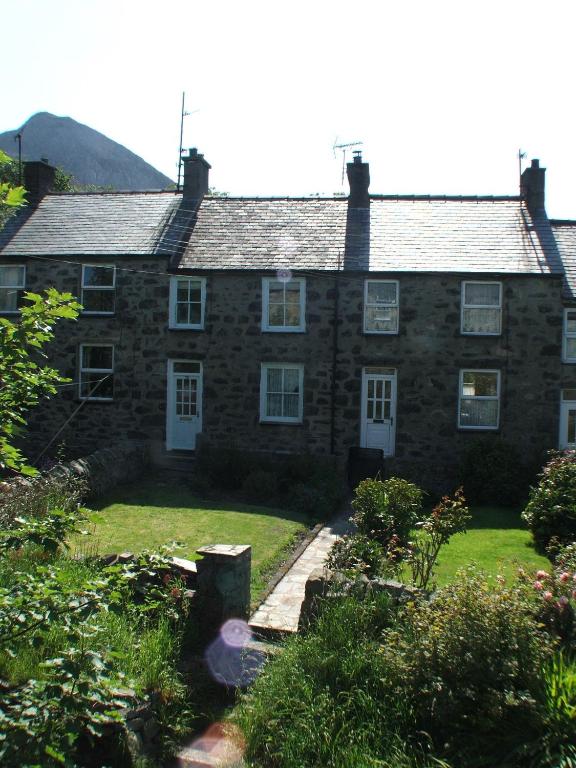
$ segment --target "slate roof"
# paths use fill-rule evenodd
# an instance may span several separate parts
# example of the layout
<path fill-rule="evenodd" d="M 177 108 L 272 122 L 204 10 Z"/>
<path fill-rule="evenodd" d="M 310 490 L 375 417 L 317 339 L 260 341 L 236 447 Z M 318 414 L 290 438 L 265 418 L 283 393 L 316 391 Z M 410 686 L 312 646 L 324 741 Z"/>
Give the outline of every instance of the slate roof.
<path fill-rule="evenodd" d="M 66 193 L 45 195 L 36 209 L 26 208 L 22 214 L 11 219 L 6 227 L 0 233 L 0 251 L 3 256 L 22 256 L 31 255 L 54 256 L 87 255 L 97 256 L 151 254 L 155 252 L 159 236 L 179 202 L 179 197 L 173 193 L 159 192 L 155 193 L 104 192 L 75 194 Z"/>
<path fill-rule="evenodd" d="M 338 259 L 343 260 L 345 243 L 347 198 L 204 198 L 198 213 L 192 236 L 180 262 L 181 267 L 194 269 L 233 268 L 264 270 L 283 268 L 323 270 L 338 269 Z"/>
<path fill-rule="evenodd" d="M 547 220 L 533 221 L 518 197 L 474 197 L 372 196 L 370 209 L 348 209 L 348 198 L 255 198 L 205 197 L 196 216 L 192 205 L 173 192 L 105 193 L 51 194 L 44 197 L 36 209 L 29 209 L 13 219 L 0 235 L 0 255 L 17 257 L 36 256 L 96 256 L 161 254 L 174 257 L 172 264 L 184 269 L 322 270 L 401 271 L 540 274 L 559 273 L 562 267 Z M 179 248 L 181 238 L 191 237 L 185 248 Z"/>
<path fill-rule="evenodd" d="M 572 301 L 576 301 L 576 221 L 558 220 L 550 220 L 551 226 L 563 265 L 564 281 L 564 294 L 566 298 Z"/>
<path fill-rule="evenodd" d="M 312 270 L 337 269 L 339 257 L 343 269 L 379 271 L 411 271 L 550 274 L 558 269 L 557 260 L 549 258 L 527 210 L 518 198 L 420 197 L 372 197 L 369 217 L 367 209 L 354 209 L 348 214 L 347 199 L 273 199 L 205 198 L 200 208 L 194 230 L 180 263 L 180 268 L 199 269 L 221 268 L 274 269 L 286 267 Z"/>

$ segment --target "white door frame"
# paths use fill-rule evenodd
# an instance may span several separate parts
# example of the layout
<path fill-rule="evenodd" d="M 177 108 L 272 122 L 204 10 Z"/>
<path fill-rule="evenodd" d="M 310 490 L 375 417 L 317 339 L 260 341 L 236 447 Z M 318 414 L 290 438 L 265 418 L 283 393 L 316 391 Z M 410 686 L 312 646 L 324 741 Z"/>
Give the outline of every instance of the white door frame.
<path fill-rule="evenodd" d="M 360 416 L 361 424 L 361 428 L 360 443 L 361 447 L 366 447 L 367 437 L 367 399 L 368 389 L 367 382 L 369 378 L 381 380 L 389 380 L 391 383 L 391 391 L 390 412 L 391 422 L 389 450 L 383 455 L 388 456 L 394 456 L 395 452 L 396 418 L 397 388 L 397 373 L 395 369 L 386 369 L 387 373 L 380 373 L 368 372 L 376 369 L 376 366 L 368 366 L 362 369 L 361 402 L 361 412 Z"/>
<path fill-rule="evenodd" d="M 176 376 L 186 376 L 197 381 L 197 403 L 198 417 L 197 428 L 195 433 L 194 444 L 189 450 L 194 450 L 196 443 L 196 436 L 202 432 L 203 400 L 203 367 L 202 362 L 178 359 L 169 359 L 167 369 L 167 395 L 166 418 L 166 450 L 186 450 L 174 445 L 174 426 L 173 419 L 175 416 L 175 389 L 174 382 Z M 196 373 L 191 373 L 175 372 L 174 368 L 177 363 L 192 363 L 199 366 L 199 371 Z"/>

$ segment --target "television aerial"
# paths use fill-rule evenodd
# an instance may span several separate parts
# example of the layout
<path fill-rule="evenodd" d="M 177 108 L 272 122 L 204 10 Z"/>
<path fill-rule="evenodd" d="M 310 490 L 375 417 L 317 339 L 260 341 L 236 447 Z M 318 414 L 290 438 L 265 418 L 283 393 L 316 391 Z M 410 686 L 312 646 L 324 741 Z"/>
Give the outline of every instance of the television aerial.
<path fill-rule="evenodd" d="M 333 149 L 334 157 L 336 157 L 336 149 L 340 150 L 342 153 L 342 165 L 341 182 L 342 188 L 344 185 L 345 174 L 346 166 L 346 152 L 348 148 L 357 147 L 363 145 L 363 141 L 357 141 L 345 143 L 338 143 L 338 137 L 336 137 L 333 145 Z"/>

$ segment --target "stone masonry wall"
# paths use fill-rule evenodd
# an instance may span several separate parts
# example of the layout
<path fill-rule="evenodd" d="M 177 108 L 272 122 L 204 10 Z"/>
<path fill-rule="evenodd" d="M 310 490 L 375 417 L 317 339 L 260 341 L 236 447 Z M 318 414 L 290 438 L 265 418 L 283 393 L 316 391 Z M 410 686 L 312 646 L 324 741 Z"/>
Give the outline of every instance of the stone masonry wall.
<path fill-rule="evenodd" d="M 165 259 L 115 258 L 116 265 L 136 271 L 117 271 L 116 314 L 112 317 L 83 316 L 76 322 L 61 322 L 50 355 L 51 362 L 76 382 L 78 378 L 78 350 L 80 343 L 111 343 L 115 344 L 114 402 L 80 402 L 77 387 L 63 387 L 57 397 L 31 412 L 29 454 L 46 443 L 70 419 L 55 445 L 63 440 L 79 456 L 118 439 L 165 441 L 167 361 L 172 358 L 203 362 L 203 439 L 216 446 L 279 452 L 330 453 L 335 283 L 335 274 L 306 275 L 306 333 L 266 333 L 261 331 L 262 274 L 246 272 L 208 274 L 205 330 L 168 330 L 169 278 Z M 362 367 L 375 365 L 396 368 L 398 385 L 396 457 L 386 463 L 390 470 L 417 476 L 445 477 L 465 447 L 481 433 L 457 429 L 459 369 L 464 368 L 501 370 L 501 413 L 499 435 L 519 447 L 529 459 L 557 444 L 560 388 L 562 376 L 561 353 L 562 311 L 560 279 L 530 276 L 473 276 L 503 282 L 503 333 L 497 337 L 460 336 L 461 281 L 471 276 L 426 274 L 370 274 L 370 278 L 400 279 L 400 326 L 398 336 L 364 335 L 362 331 L 363 286 L 366 274 L 338 274 L 340 297 L 334 435 L 335 454 L 345 458 L 350 447 L 359 445 Z M 302 425 L 260 424 L 260 363 L 288 362 L 304 364 L 304 417 Z M 79 294 L 81 265 L 31 261 L 27 265 L 27 287 L 36 292 L 49 285 Z"/>

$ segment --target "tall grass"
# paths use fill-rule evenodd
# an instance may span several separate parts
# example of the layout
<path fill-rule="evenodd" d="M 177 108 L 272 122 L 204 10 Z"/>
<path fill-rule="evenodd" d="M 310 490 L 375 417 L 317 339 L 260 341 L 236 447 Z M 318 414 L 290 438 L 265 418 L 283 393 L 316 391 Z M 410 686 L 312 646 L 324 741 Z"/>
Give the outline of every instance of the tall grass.
<path fill-rule="evenodd" d="M 247 757 L 256 766 L 291 768 L 406 768 L 425 764 L 422 755 L 410 755 L 404 750 L 396 726 L 410 719 L 410 713 L 402 699 L 389 693 L 383 685 L 377 650 L 381 632 L 390 623 L 392 616 L 388 596 L 380 595 L 362 603 L 351 597 L 341 599 L 326 608 L 312 634 L 290 640 L 279 658 L 271 663 L 235 712 L 235 719 L 243 730 L 247 743 Z"/>

